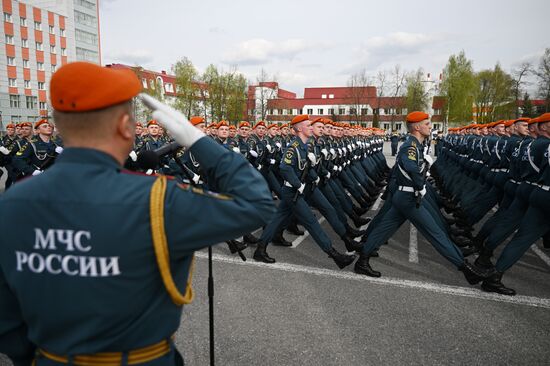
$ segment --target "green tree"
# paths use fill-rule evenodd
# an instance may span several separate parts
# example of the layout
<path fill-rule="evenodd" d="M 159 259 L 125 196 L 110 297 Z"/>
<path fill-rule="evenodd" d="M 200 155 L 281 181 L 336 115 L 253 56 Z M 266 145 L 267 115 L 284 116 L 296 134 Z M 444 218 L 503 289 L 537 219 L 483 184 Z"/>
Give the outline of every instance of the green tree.
<path fill-rule="evenodd" d="M 467 122 L 472 120 L 472 108 L 474 100 L 474 94 L 476 85 L 475 76 L 472 65 L 472 61 L 466 58 L 464 51 L 462 51 L 457 55 L 451 55 L 443 71 L 443 80 L 441 84 L 441 94 L 446 98 L 445 111 L 445 123 L 460 123 Z"/>
<path fill-rule="evenodd" d="M 429 101 L 429 96 L 427 92 L 423 81 L 423 77 L 424 73 L 422 69 L 418 69 L 417 71 L 408 75 L 406 79 L 406 106 L 408 111 L 423 111 L 427 109 Z"/>
<path fill-rule="evenodd" d="M 175 84 L 176 95 L 175 108 L 179 110 L 189 118 L 197 112 L 198 104 L 198 86 L 196 82 L 199 75 L 196 69 L 192 63 L 188 58 L 184 57 L 172 66 L 172 73 L 176 76 Z"/>
<path fill-rule="evenodd" d="M 476 120 L 481 123 L 485 123 L 501 119 L 507 119 L 515 117 L 515 88 L 518 84 L 512 77 L 501 68 L 500 64 L 497 63 L 493 70 L 483 70 L 477 73 L 475 78 L 476 84 L 475 96 L 476 116 Z"/>
<path fill-rule="evenodd" d="M 526 117 L 533 118 L 535 113 L 534 114 L 534 109 L 528 93 L 525 93 L 524 96 L 522 108 L 522 117 Z"/>
<path fill-rule="evenodd" d="M 146 77 L 146 74 L 149 75 L 141 66 L 136 66 L 131 69 L 135 73 L 139 80 L 145 80 L 148 85 L 148 88 L 143 88 L 143 92 L 157 99 L 157 100 L 164 101 L 164 94 L 162 84 L 156 79 L 152 81 Z M 136 98 L 136 102 L 134 104 L 134 114 L 137 120 L 143 121 L 147 121 L 152 119 L 152 112 L 149 108 L 145 107 L 141 101 Z"/>

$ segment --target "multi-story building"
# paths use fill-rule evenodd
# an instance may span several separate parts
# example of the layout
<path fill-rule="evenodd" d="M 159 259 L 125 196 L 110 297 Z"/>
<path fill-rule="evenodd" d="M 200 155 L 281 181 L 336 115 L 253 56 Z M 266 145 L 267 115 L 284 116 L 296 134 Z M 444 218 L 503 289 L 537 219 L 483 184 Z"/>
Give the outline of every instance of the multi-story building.
<path fill-rule="evenodd" d="M 2 0 L 2 9 L 3 25 L 0 29 L 0 39 L 4 43 L 0 48 L 0 132 L 10 122 L 33 121 L 50 115 L 49 98 L 48 94 L 50 77 L 58 68 L 70 61 L 83 60 L 100 63 L 99 23 L 97 0 L 29 0 L 25 1 L 9 0 Z"/>

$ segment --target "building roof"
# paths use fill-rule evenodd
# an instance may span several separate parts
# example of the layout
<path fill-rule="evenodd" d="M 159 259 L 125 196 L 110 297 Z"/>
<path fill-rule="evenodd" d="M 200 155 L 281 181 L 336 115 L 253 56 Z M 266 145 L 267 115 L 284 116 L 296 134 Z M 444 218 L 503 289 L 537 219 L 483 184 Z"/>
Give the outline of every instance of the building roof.
<path fill-rule="evenodd" d="M 372 97 L 376 97 L 376 87 L 372 86 L 367 86 L 363 87 L 322 87 L 304 88 L 304 99 L 321 99 L 324 94 L 327 99 L 332 94 L 334 99 L 340 98 L 356 98 L 359 96 L 367 98 Z"/>

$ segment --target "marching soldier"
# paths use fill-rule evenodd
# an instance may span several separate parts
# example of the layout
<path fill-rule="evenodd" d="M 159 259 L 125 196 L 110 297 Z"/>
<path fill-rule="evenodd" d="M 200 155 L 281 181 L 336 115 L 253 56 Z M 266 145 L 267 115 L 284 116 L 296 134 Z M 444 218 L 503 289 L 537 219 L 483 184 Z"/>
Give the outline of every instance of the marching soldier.
<path fill-rule="evenodd" d="M 64 66 L 52 76 L 50 87 L 55 121 L 65 140 L 66 148 L 52 168 L 13 187 L 0 198 L 0 314 L 0 352 L 8 355 L 16 365 L 65 365 L 138 364 L 146 366 L 183 365 L 183 361 L 173 342 L 173 336 L 181 322 L 182 306 L 194 300 L 191 285 L 194 251 L 253 230 L 269 221 L 273 212 L 272 200 L 263 178 L 240 156 L 224 149 L 191 125 L 182 114 L 144 94 L 139 96 L 153 112 L 154 118 L 166 127 L 177 142 L 195 155 L 205 173 L 221 192 L 215 194 L 163 177 L 129 174 L 120 169 L 133 147 L 135 126 L 131 101 L 142 90 L 141 82 L 131 71 L 103 68 L 92 63 L 76 62 Z"/>

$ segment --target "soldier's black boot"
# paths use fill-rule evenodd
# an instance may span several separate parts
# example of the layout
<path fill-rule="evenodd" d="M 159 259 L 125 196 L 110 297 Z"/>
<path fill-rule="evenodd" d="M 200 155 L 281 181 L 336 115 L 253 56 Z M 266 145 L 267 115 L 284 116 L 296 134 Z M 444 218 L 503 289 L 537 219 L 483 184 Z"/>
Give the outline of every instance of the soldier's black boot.
<path fill-rule="evenodd" d="M 227 243 L 231 253 L 233 254 L 243 250 L 247 248 L 247 245 L 239 241 L 235 240 L 230 240 L 225 242 Z"/>
<path fill-rule="evenodd" d="M 272 240 L 272 244 L 279 246 L 283 246 L 288 247 L 292 246 L 292 242 L 287 241 L 284 237 L 283 234 L 283 230 L 281 229 L 282 230 L 278 231 Z"/>
<path fill-rule="evenodd" d="M 516 295 L 516 291 L 512 289 L 505 286 L 501 281 L 503 274 L 503 272 L 496 271 L 488 278 L 484 280 L 481 286 L 482 290 L 488 292 L 494 292 L 505 295 L 512 296 Z"/>
<path fill-rule="evenodd" d="M 356 206 L 354 205 L 352 209 L 353 209 L 354 213 L 360 216 L 364 214 L 369 210 L 367 209 L 362 207 Z"/>
<path fill-rule="evenodd" d="M 463 264 L 459 267 L 460 272 L 461 270 L 469 284 L 474 285 L 489 277 L 490 273 L 487 272 L 471 264 L 466 260 L 465 260 Z"/>
<path fill-rule="evenodd" d="M 340 269 L 342 269 L 351 264 L 355 259 L 355 255 L 349 255 L 343 254 L 338 252 L 335 248 L 331 247 L 326 253 L 327 253 L 329 257 L 333 259 L 333 260 Z"/>
<path fill-rule="evenodd" d="M 365 234 L 366 230 L 357 230 L 353 228 L 346 223 L 345 228 L 346 226 L 346 235 L 352 238 L 356 238 L 361 236 Z"/>
<path fill-rule="evenodd" d="M 371 221 L 371 218 L 363 218 L 355 214 L 351 216 L 351 218 L 353 222 L 356 227 L 360 227 L 367 224 Z"/>
<path fill-rule="evenodd" d="M 372 277 L 381 277 L 381 273 L 372 269 L 369 263 L 370 256 L 362 253 L 361 254 L 354 267 L 354 270 L 356 273 L 366 275 Z"/>
<path fill-rule="evenodd" d="M 276 261 L 275 259 L 270 257 L 267 252 L 266 249 L 267 245 L 264 243 L 260 242 L 259 241 L 256 249 L 253 255 L 254 260 L 266 263 L 275 263 Z"/>
<path fill-rule="evenodd" d="M 300 230 L 295 222 L 291 223 L 286 229 L 291 234 L 299 236 L 304 235 L 304 231 Z"/>
<path fill-rule="evenodd" d="M 243 236 L 243 241 L 248 244 L 257 244 L 259 241 L 260 240 L 251 233 L 249 233 Z"/>
<path fill-rule="evenodd" d="M 353 239 L 346 235 L 345 235 L 340 238 L 343 240 L 347 251 L 350 252 L 361 251 L 362 247 L 363 246 L 361 242 L 357 242 L 353 240 Z"/>
<path fill-rule="evenodd" d="M 494 269 L 494 266 L 492 262 L 491 263 L 491 258 L 493 254 L 493 250 L 483 247 L 481 250 L 479 255 L 474 264 L 476 266 L 483 269 L 490 270 Z"/>

